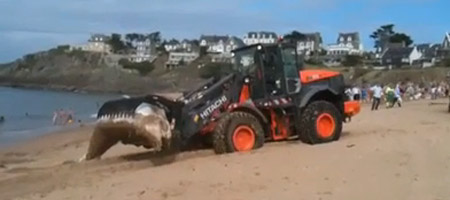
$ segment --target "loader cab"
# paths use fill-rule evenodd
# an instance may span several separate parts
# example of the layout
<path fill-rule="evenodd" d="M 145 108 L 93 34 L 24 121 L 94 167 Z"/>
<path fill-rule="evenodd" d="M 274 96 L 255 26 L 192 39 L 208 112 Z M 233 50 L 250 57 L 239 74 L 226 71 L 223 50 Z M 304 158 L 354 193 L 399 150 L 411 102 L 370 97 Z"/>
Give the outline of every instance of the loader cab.
<path fill-rule="evenodd" d="M 235 71 L 243 75 L 250 88 L 250 97 L 255 100 L 258 99 L 285 96 L 289 96 L 300 92 L 301 84 L 299 74 L 299 70 L 301 70 L 301 66 L 298 62 L 295 46 L 284 44 L 275 44 L 267 45 L 257 44 L 235 50 L 232 54 L 233 58 L 233 67 Z"/>

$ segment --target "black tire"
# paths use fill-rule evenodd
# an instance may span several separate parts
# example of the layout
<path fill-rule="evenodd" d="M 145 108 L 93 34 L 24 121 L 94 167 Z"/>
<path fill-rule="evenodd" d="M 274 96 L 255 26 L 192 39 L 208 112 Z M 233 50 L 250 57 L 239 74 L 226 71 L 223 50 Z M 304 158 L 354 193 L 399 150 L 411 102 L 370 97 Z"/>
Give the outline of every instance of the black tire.
<path fill-rule="evenodd" d="M 316 101 L 309 104 L 304 110 L 302 114 L 300 119 L 301 127 L 299 138 L 304 142 L 310 144 L 316 144 L 330 142 L 334 141 L 339 139 L 342 131 L 342 122 L 343 124 L 342 116 L 336 106 L 329 102 L 325 101 Z M 333 133 L 326 137 L 320 135 L 317 125 L 317 121 L 319 117 L 324 115 L 331 116 L 334 121 L 334 128 L 332 132 Z"/>
<path fill-rule="evenodd" d="M 265 137 L 264 131 L 262 126 L 258 119 L 254 116 L 248 113 L 244 112 L 234 112 L 226 115 L 221 118 L 217 123 L 216 127 L 213 132 L 212 139 L 213 147 L 216 154 L 230 153 L 238 151 L 235 147 L 233 140 L 233 136 L 235 129 L 242 125 L 245 125 L 251 128 L 253 132 L 255 137 L 255 141 L 252 149 L 256 149 L 262 147 L 264 143 Z"/>

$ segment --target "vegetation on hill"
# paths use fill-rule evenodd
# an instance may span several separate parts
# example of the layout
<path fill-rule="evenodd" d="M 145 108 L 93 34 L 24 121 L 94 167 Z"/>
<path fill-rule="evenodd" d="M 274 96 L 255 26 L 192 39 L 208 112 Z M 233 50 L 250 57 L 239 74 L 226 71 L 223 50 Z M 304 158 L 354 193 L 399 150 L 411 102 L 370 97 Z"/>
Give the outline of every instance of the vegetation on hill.
<path fill-rule="evenodd" d="M 450 57 L 446 58 L 444 58 L 439 64 L 440 66 L 445 67 L 450 67 Z"/>
<path fill-rule="evenodd" d="M 200 77 L 205 79 L 213 77 L 219 77 L 231 71 L 232 65 L 228 63 L 209 63 L 199 69 L 199 75 Z"/>
<path fill-rule="evenodd" d="M 138 71 L 140 75 L 144 76 L 148 74 L 152 71 L 153 71 L 155 67 L 154 68 L 153 64 L 148 61 L 147 61 L 136 63 L 131 62 L 127 59 L 121 59 L 120 61 L 119 59 L 119 64 L 125 69 L 129 69 L 136 70 Z"/>
<path fill-rule="evenodd" d="M 0 85 L 32 87 L 39 88 L 48 88 L 68 90 L 79 90 L 109 92 L 120 92 L 144 94 L 154 92 L 172 92 L 182 90 L 188 90 L 201 84 L 202 80 L 198 74 L 198 62 L 191 63 L 187 66 L 168 71 L 165 67 L 165 63 L 168 58 L 167 54 L 162 54 L 153 62 L 132 63 L 125 59 L 120 60 L 115 62 L 110 59 L 114 59 L 115 55 L 109 55 L 102 53 L 89 52 L 76 50 L 72 50 L 67 46 L 62 46 L 45 51 L 27 55 L 20 59 L 14 62 L 1 65 L 0 74 Z"/>
<path fill-rule="evenodd" d="M 226 63 L 213 63 L 208 55 L 201 57 L 185 66 L 170 71 L 164 67 L 169 55 L 161 52 L 154 62 L 132 63 L 125 59 L 117 61 L 110 61 L 112 55 L 74 50 L 70 50 L 69 46 L 60 46 L 49 50 L 27 55 L 12 63 L 0 65 L 0 85 L 29 86 L 73 90 L 84 90 L 93 91 L 137 93 L 141 94 L 155 92 L 162 92 L 185 91 L 198 86 L 206 79 L 213 77 L 217 77 L 229 72 L 232 66 Z M 330 69 L 342 72 L 349 83 L 391 83 L 408 80 L 416 82 L 435 81 L 445 80 L 448 68 L 381 70 L 366 69 L 361 66 L 361 57 L 349 55 L 344 63 L 345 67 Z M 321 64 L 312 59 L 308 59 L 304 68 L 324 68 Z M 444 59 L 440 65 L 450 67 L 450 59 Z"/>
<path fill-rule="evenodd" d="M 352 67 L 361 66 L 363 63 L 363 57 L 358 55 L 347 55 L 342 63 L 342 65 L 348 67 Z"/>

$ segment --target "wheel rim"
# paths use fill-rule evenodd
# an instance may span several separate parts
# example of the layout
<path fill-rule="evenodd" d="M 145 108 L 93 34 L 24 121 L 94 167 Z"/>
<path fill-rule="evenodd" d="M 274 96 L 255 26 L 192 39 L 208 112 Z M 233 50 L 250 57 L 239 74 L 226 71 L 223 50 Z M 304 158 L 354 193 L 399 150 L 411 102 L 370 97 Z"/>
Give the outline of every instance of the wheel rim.
<path fill-rule="evenodd" d="M 324 113 L 320 115 L 319 116 L 317 119 L 317 123 L 316 127 L 317 127 L 318 136 L 322 138 L 328 138 L 333 135 L 333 134 L 335 130 L 335 121 L 333 117 L 329 114 L 328 113 Z"/>
<path fill-rule="evenodd" d="M 240 125 L 242 126 L 238 126 L 233 133 L 233 138 L 232 136 L 233 141 L 233 144 L 237 152 L 238 151 L 248 151 L 252 149 L 253 149 L 255 142 L 255 134 L 252 128 L 246 125 Z"/>

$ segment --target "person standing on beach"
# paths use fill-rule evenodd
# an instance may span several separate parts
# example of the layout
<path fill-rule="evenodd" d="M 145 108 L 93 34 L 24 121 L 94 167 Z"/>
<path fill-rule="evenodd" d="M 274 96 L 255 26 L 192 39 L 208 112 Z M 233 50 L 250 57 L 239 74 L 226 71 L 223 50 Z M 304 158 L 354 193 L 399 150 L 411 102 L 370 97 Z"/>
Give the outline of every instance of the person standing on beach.
<path fill-rule="evenodd" d="M 387 85 L 385 90 L 386 108 L 392 108 L 395 102 L 395 93 L 394 89 L 393 89 L 388 85 Z"/>
<path fill-rule="evenodd" d="M 63 123 L 64 114 L 64 110 L 63 109 L 59 109 L 55 111 L 53 115 L 53 125 L 62 125 Z"/>
<path fill-rule="evenodd" d="M 362 102 L 365 102 L 363 103 L 367 102 L 368 96 L 367 88 L 363 87 L 361 90 L 361 98 Z"/>
<path fill-rule="evenodd" d="M 395 89 L 394 92 L 394 100 L 392 104 L 392 107 L 394 107 L 396 103 L 397 103 L 400 108 L 402 105 L 402 94 L 400 86 L 400 82 L 399 84 L 397 84 Z"/>
<path fill-rule="evenodd" d="M 53 114 L 53 120 L 52 118 L 53 125 L 57 125 L 59 117 L 59 111 L 57 110 L 55 110 Z"/>
<path fill-rule="evenodd" d="M 360 87 L 359 89 L 356 85 L 352 88 L 353 100 L 358 101 L 362 100 L 361 99 L 361 92 Z"/>
<path fill-rule="evenodd" d="M 432 85 L 431 92 L 431 98 L 432 100 L 436 100 L 437 98 L 437 87 L 434 85 Z"/>
<path fill-rule="evenodd" d="M 74 113 L 72 109 L 69 109 L 67 112 L 67 122 L 68 124 L 72 124 L 74 121 Z"/>
<path fill-rule="evenodd" d="M 378 110 L 378 109 L 380 102 L 382 94 L 382 87 L 381 87 L 377 84 L 376 84 L 369 90 L 371 90 L 373 94 L 372 111 L 374 110 Z"/>

